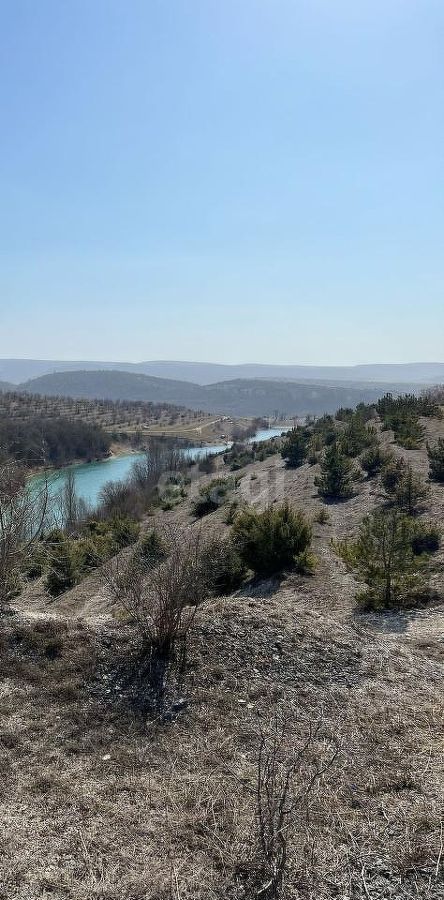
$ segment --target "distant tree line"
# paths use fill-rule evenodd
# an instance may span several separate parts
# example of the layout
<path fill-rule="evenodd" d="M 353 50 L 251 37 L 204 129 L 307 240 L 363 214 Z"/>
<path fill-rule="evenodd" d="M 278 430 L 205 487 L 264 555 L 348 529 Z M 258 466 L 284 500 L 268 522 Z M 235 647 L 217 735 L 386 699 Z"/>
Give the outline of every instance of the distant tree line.
<path fill-rule="evenodd" d="M 6 416 L 0 416 L 0 458 L 12 457 L 26 467 L 32 467 L 43 463 L 53 466 L 60 466 L 76 460 L 86 461 L 104 457 L 110 452 L 110 436 L 100 427 L 80 421 L 73 421 L 59 417 L 48 419 L 35 416 L 29 418 L 24 422 L 17 421 Z"/>

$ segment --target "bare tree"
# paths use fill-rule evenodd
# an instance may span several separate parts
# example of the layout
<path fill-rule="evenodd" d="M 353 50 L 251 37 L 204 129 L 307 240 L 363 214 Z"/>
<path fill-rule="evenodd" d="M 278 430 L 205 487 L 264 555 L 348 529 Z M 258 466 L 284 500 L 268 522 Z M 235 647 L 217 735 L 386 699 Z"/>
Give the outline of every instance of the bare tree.
<path fill-rule="evenodd" d="M 162 441 L 153 441 L 143 459 L 134 464 L 131 475 L 125 481 L 115 482 L 109 482 L 104 485 L 100 493 L 100 504 L 97 513 L 105 518 L 111 515 L 120 515 L 141 518 L 157 494 L 168 482 L 172 475 L 178 475 L 186 466 L 185 456 L 175 448 L 171 448 Z"/>
<path fill-rule="evenodd" d="M 72 531 L 79 522 L 80 514 L 80 509 L 79 498 L 77 494 L 74 474 L 72 470 L 68 469 L 65 476 L 63 486 L 58 499 L 60 525 L 68 531 Z"/>
<path fill-rule="evenodd" d="M 20 572 L 32 551 L 33 544 L 39 539 L 45 520 L 48 498 L 48 491 L 46 477 L 41 478 L 40 487 L 30 486 L 27 482 L 25 472 L 15 460 L 7 459 L 0 463 L 0 611 L 6 609 L 17 592 Z"/>
<path fill-rule="evenodd" d="M 185 462 L 185 458 L 183 452 L 175 447 L 171 447 L 159 440 L 152 440 L 143 460 L 136 463 L 133 467 L 132 481 L 139 489 L 146 490 L 152 490 L 158 485 L 159 481 L 165 473 L 177 472 L 184 468 Z"/>

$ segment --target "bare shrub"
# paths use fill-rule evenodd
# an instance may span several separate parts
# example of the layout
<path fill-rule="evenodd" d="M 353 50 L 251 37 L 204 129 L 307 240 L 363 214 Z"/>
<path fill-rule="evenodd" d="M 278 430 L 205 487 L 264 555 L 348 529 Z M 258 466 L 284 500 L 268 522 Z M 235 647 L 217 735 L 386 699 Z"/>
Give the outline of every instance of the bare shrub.
<path fill-rule="evenodd" d="M 316 783 L 333 764 L 339 752 L 338 746 L 330 744 L 321 756 L 314 747 L 320 736 L 321 722 L 313 726 L 310 722 L 305 740 L 296 747 L 289 722 L 275 715 L 268 728 L 260 732 L 257 758 L 256 785 L 255 857 L 252 869 L 251 896 L 263 900 L 274 900 L 282 896 L 287 868 L 289 843 L 295 835 L 299 823 L 309 821 L 309 797 Z"/>
<path fill-rule="evenodd" d="M 74 532 L 88 517 L 90 510 L 88 503 L 78 495 L 76 487 L 74 472 L 68 468 L 65 476 L 63 488 L 56 499 L 55 519 L 55 525 L 59 525 L 65 529 L 68 533 Z"/>
<path fill-rule="evenodd" d="M 198 463 L 198 467 L 199 471 L 208 474 L 210 474 L 214 472 L 216 468 L 216 454 L 212 453 L 208 453 L 200 459 Z"/>
<path fill-rule="evenodd" d="M 148 662 L 146 673 L 151 686 L 160 698 L 165 689 L 168 669 L 179 641 L 184 656 L 187 636 L 195 617 L 197 605 L 212 593 L 215 572 L 207 565 L 206 544 L 199 529 L 188 526 L 181 528 L 169 526 L 162 531 L 161 540 L 167 556 L 144 556 L 136 551 L 127 559 L 116 557 L 108 566 L 105 576 L 109 594 L 135 626 L 142 640 L 144 654 Z"/>
<path fill-rule="evenodd" d="M 25 472 L 14 460 L 5 460 L 0 465 L 0 610 L 6 608 L 19 590 L 19 576 L 32 554 L 33 546 L 41 534 L 45 519 L 48 496 L 46 479 L 42 480 L 40 489 L 32 488 L 27 484 Z"/>

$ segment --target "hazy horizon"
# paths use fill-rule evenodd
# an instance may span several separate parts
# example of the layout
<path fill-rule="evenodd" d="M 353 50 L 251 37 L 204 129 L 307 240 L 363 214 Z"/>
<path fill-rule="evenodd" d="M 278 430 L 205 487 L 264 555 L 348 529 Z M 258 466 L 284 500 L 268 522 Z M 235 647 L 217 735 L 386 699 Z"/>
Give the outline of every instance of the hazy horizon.
<path fill-rule="evenodd" d="M 239 363 L 235 364 L 192 360 L 158 360 L 122 361 L 114 360 L 8 359 L 0 358 L 0 383 L 22 385 L 34 379 L 38 380 L 38 392 L 56 389 L 61 392 L 77 390 L 79 382 L 75 375 L 88 375 L 89 390 L 93 388 L 100 395 L 105 391 L 113 390 L 118 382 L 120 391 L 138 392 L 140 385 L 140 376 L 148 376 L 145 385 L 153 381 L 163 384 L 167 392 L 174 382 L 185 382 L 197 385 L 209 385 L 227 381 L 247 380 L 253 387 L 258 381 L 287 383 L 360 384 L 387 385 L 387 390 L 397 390 L 402 383 L 406 390 L 414 390 L 420 385 L 430 385 L 444 382 L 444 363 L 430 362 L 360 364 L 353 366 L 303 366 L 296 364 Z M 95 376 L 100 372 L 107 374 L 106 380 L 98 382 Z M 122 385 L 118 377 L 122 373 L 127 377 Z M 63 373 L 67 375 L 68 381 L 55 377 Z M 133 382 L 128 383 L 128 375 Z M 81 385 L 87 384 L 83 378 Z"/>
<path fill-rule="evenodd" d="M 301 363 L 297 361 L 279 360 L 260 360 L 256 359 L 248 360 L 238 359 L 233 362 L 218 359 L 212 362 L 207 358 L 194 358 L 190 359 L 180 358 L 123 358 L 119 359 L 96 356 L 78 358 L 65 356 L 41 356 L 37 355 L 23 356 L 8 356 L 0 355 L 0 361 L 6 362 L 11 361 L 20 361 L 86 363 L 105 363 L 110 364 L 117 363 L 132 365 L 151 363 L 161 364 L 166 363 L 173 363 L 239 367 L 246 366 L 318 368 L 355 368 L 367 366 L 397 366 L 444 365 L 444 360 L 434 359 L 411 359 L 404 361 L 389 360 L 385 359 L 377 362 L 372 359 L 349 363 L 333 363 L 315 362 Z"/>

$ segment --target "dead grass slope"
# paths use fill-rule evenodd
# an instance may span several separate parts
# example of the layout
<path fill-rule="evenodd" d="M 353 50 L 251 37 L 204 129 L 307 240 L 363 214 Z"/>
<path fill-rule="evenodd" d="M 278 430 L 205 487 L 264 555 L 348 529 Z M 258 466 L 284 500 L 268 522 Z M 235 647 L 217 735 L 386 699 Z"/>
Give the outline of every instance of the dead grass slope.
<path fill-rule="evenodd" d="M 245 896 L 241 874 L 253 856 L 256 761 L 260 726 L 266 727 L 275 708 L 286 718 L 288 731 L 294 741 L 303 741 L 310 723 L 322 722 L 319 740 L 311 752 L 321 757 L 333 740 L 341 747 L 337 762 L 317 786 L 310 803 L 310 820 L 296 821 L 286 896 L 310 898 L 353 897 L 439 897 L 444 886 L 438 862 L 441 842 L 443 737 L 442 658 L 411 644 L 393 645 L 358 622 L 339 623 L 336 618 L 309 607 L 306 594 L 287 587 L 252 598 L 242 597 L 216 601 L 202 609 L 190 644 L 187 669 L 178 690 L 187 703 L 173 707 L 169 725 L 145 720 L 125 678 L 128 660 L 138 652 L 131 631 L 112 624 L 100 628 L 62 620 L 10 622 L 2 651 L 1 719 L 2 897 L 15 900 L 49 897 L 59 900 L 141 900 L 145 898 L 217 898 Z"/>
<path fill-rule="evenodd" d="M 314 760 L 325 758 L 334 744 L 340 748 L 337 758 L 316 785 L 307 808 L 292 821 L 290 865 L 283 896 L 289 900 L 441 898 L 444 890 L 443 867 L 443 606 L 403 614 L 356 616 L 353 601 L 356 585 L 331 551 L 330 538 L 347 535 L 379 499 L 376 482 L 363 481 L 356 496 L 346 503 L 328 506 L 330 524 L 314 526 L 314 548 L 320 562 L 315 577 L 289 576 L 277 582 L 249 585 L 235 597 L 217 599 L 199 609 L 184 671 L 176 673 L 170 711 L 162 725 L 146 717 L 133 664 L 139 650 L 134 633 L 113 620 L 97 575 L 45 609 L 45 599 L 22 601 L 18 613 L 5 623 L 1 656 L 0 717 L 1 813 L 2 817 L 0 897 L 4 900 L 186 900 L 252 899 L 249 874 L 254 854 L 256 769 L 260 729 L 267 729 L 275 711 L 285 721 L 289 743 L 300 744 L 312 723 L 320 722 L 320 731 L 299 775 L 303 786 Z M 321 505 L 312 486 L 316 467 L 287 472 L 278 456 L 242 469 L 240 497 L 260 507 L 287 498 L 313 516 Z M 442 520 L 444 488 L 433 484 L 426 514 Z M 188 523 L 192 521 L 191 498 L 165 515 L 165 520 Z M 425 468 L 425 450 L 406 452 L 416 469 Z M 207 518 L 224 529 L 224 510 Z M 437 587 L 442 584 L 442 556 L 434 576 Z"/>

